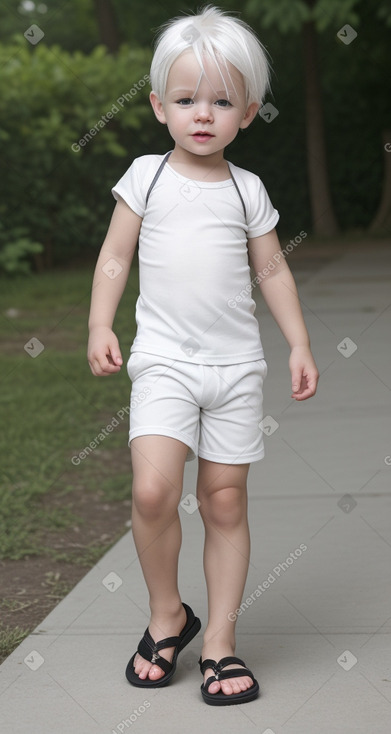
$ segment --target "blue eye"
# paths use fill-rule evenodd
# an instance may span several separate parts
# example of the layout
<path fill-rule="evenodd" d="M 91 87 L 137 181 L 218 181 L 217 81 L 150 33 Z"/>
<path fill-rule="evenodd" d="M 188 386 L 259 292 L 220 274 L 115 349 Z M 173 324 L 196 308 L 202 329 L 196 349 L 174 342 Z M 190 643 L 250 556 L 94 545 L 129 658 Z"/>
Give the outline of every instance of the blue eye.
<path fill-rule="evenodd" d="M 215 104 L 222 107 L 227 107 L 232 106 L 228 99 L 221 99 L 219 100 L 217 100 Z"/>
<path fill-rule="evenodd" d="M 193 103 L 193 100 L 190 98 L 184 98 L 177 100 L 177 104 L 181 105 L 182 106 L 188 106 L 188 105 Z"/>

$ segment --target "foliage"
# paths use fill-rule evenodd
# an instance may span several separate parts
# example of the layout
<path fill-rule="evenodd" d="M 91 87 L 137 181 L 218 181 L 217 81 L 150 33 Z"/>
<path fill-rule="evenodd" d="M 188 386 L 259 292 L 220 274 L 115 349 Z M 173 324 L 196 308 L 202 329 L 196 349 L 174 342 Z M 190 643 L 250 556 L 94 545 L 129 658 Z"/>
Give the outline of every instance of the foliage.
<path fill-rule="evenodd" d="M 277 191 L 282 210 L 291 218 L 295 218 L 292 198 L 296 197 L 301 213 L 303 227 L 307 201 L 306 162 L 302 156 L 305 145 L 303 64 L 300 32 L 305 21 L 313 20 L 318 31 L 318 69 L 322 85 L 324 117 L 331 188 L 337 216 L 344 229 L 365 229 L 370 223 L 380 201 L 383 162 L 382 155 L 382 131 L 389 126 L 391 110 L 391 79 L 388 73 L 389 33 L 386 26 L 391 26 L 391 0 L 313 0 L 247 0 L 245 8 L 250 23 L 261 37 L 271 38 L 270 45 L 273 51 L 273 103 L 280 111 L 267 132 L 270 136 L 268 150 L 276 151 L 283 178 L 288 177 L 289 194 L 285 188 Z M 351 24 L 358 34 L 356 40 L 347 46 L 341 43 L 336 34 L 347 23 Z M 282 159 L 281 150 L 287 151 Z M 301 167 L 297 170 L 298 160 Z"/>
<path fill-rule="evenodd" d="M 7 0 L 7 3 L 0 3 L 0 42 L 9 43 L 11 37 L 16 33 L 21 36 L 32 23 L 38 25 L 45 32 L 45 43 L 51 46 L 56 44 L 69 51 L 78 50 L 89 53 L 101 42 L 96 10 L 96 0 L 47 0 L 46 4 L 38 0 Z M 104 0 L 107 5 L 111 5 L 116 18 L 117 32 L 120 42 L 150 48 L 157 28 L 171 17 L 194 11 L 205 3 L 200 0 L 166 0 L 162 2 L 147 3 L 143 0 Z M 215 4 L 221 6 L 227 5 L 226 0 L 217 0 Z"/>
<path fill-rule="evenodd" d="M 312 4 L 305 0 L 258 0 L 247 0 L 246 9 L 249 15 L 262 18 L 262 25 L 266 28 L 277 26 L 281 33 L 295 32 L 300 31 L 304 22 L 313 21 L 318 31 L 322 32 L 331 25 L 339 27 L 347 23 L 354 24 L 359 23 L 359 16 L 355 9 L 360 0 L 318 0 Z"/>
<path fill-rule="evenodd" d="M 380 20 L 384 21 L 387 26 L 391 29 L 391 4 L 390 0 L 384 0 L 379 3 L 378 2 L 377 16 Z"/>
<path fill-rule="evenodd" d="M 11 275 L 30 272 L 31 268 L 31 256 L 42 252 L 43 248 L 42 244 L 37 242 L 33 242 L 26 236 L 27 230 L 22 227 L 17 227 L 8 233 L 0 222 L 0 270 Z"/>
<path fill-rule="evenodd" d="M 46 266 L 62 262 L 80 252 L 86 253 L 102 239 L 113 202 L 109 189 L 127 166 L 118 159 L 131 156 L 147 145 L 150 120 L 147 78 L 151 55 L 145 50 L 123 46 L 115 59 L 109 55 L 104 47 L 98 46 L 88 56 L 79 52 L 69 53 L 56 46 L 49 48 L 42 42 L 31 48 L 23 37 L 11 45 L 0 47 L 0 94 L 3 103 L 0 118 L 0 136 L 4 149 L 3 160 L 8 174 L 0 179 L 0 215 L 9 233 L 22 226 L 29 241 L 42 243 L 45 254 L 36 262 Z"/>
<path fill-rule="evenodd" d="M 67 50 L 73 50 L 80 49 L 89 53 L 99 42 L 99 35 L 94 13 L 94 0 L 47 0 L 46 4 L 38 0 L 7 0 L 7 3 L 0 3 L 0 41 L 7 45 L 16 34 L 20 37 L 34 23 L 45 32 L 45 41 L 48 45 L 59 44 Z"/>

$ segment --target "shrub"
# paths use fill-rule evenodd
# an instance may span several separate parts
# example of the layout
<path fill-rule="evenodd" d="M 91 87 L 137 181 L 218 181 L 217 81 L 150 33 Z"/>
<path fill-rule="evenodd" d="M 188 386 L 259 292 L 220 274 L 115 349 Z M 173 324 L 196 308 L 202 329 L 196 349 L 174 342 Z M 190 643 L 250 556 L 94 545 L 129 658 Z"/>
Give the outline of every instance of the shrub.
<path fill-rule="evenodd" d="M 25 256 L 34 252 L 36 264 L 42 268 L 67 262 L 77 255 L 87 255 L 100 246 L 114 203 L 109 190 L 126 168 L 126 159 L 148 152 L 148 125 L 152 123 L 148 98 L 149 85 L 147 79 L 150 62 L 150 51 L 123 46 L 116 57 L 110 56 L 103 46 L 96 47 L 88 56 L 80 52 L 69 53 L 56 46 L 49 48 L 42 41 L 32 48 L 23 37 L 21 41 L 16 37 L 11 45 L 0 47 L 0 96 L 3 102 L 0 117 L 0 138 L 7 175 L 0 179 L 0 217 L 7 227 L 9 238 L 3 239 L 2 266 L 25 262 Z M 22 228 L 22 239 L 15 238 L 11 233 Z M 36 242 L 42 245 L 39 255 Z"/>

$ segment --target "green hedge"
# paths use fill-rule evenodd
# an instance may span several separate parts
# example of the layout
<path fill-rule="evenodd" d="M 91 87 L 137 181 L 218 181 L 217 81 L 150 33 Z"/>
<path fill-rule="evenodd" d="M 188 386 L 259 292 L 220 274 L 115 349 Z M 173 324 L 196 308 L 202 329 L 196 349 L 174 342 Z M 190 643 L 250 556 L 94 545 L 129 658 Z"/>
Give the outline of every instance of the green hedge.
<path fill-rule="evenodd" d="M 33 48 L 23 39 L 11 45 L 0 47 L 0 96 L 2 100 L 2 111 L 0 115 L 0 139 L 4 153 L 5 174 L 0 179 L 0 217 L 4 225 L 0 232 L 0 243 L 3 255 L 0 265 L 5 270 L 15 269 L 15 256 L 11 257 L 12 246 L 20 252 L 21 258 L 29 252 L 25 240 L 42 244 L 42 253 L 33 254 L 37 266 L 44 267 L 66 263 L 76 256 L 86 256 L 98 247 L 106 229 L 114 202 L 110 194 L 110 188 L 125 169 L 129 160 L 143 152 L 148 152 L 149 128 L 153 125 L 148 98 L 150 53 L 142 49 L 130 49 L 124 46 L 115 58 L 109 55 L 104 47 L 98 47 L 89 55 L 76 52 L 71 54 L 58 47 L 47 48 L 42 42 Z M 10 255 L 8 268 L 7 250 Z"/>

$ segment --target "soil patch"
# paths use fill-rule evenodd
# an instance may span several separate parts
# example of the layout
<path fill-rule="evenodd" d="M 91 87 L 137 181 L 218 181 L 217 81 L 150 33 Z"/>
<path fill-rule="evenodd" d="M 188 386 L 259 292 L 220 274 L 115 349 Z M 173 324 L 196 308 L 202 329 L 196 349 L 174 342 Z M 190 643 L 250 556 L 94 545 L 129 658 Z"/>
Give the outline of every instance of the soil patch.
<path fill-rule="evenodd" d="M 130 524 L 131 499 L 108 502 L 101 491 L 91 492 L 78 489 L 65 498 L 53 496 L 43 498 L 45 507 L 69 507 L 78 518 L 76 523 L 67 528 L 45 534 L 45 546 L 53 550 L 59 555 L 65 554 L 70 560 L 55 560 L 44 555 L 27 557 L 21 560 L 0 560 L 0 573 L 2 581 L 2 597 L 0 601 L 0 634 L 18 628 L 24 632 L 14 642 L 0 644 L 0 663 L 7 657 L 26 635 L 35 629 L 58 603 L 86 574 L 103 554 L 129 530 Z"/>

